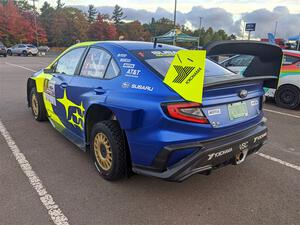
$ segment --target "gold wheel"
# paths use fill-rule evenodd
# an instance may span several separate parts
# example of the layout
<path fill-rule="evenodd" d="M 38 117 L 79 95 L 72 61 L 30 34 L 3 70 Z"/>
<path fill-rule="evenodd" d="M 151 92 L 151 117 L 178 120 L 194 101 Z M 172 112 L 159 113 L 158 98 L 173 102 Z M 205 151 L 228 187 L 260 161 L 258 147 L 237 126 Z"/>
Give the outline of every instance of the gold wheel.
<path fill-rule="evenodd" d="M 94 139 L 94 150 L 97 162 L 103 170 L 108 171 L 110 168 L 111 170 L 112 162 L 112 155 L 111 146 L 109 141 L 106 135 L 102 133 L 97 133 Z"/>
<path fill-rule="evenodd" d="M 31 105 L 32 109 L 34 116 L 35 116 L 37 117 L 39 112 L 38 105 L 38 101 L 35 93 L 32 94 Z"/>

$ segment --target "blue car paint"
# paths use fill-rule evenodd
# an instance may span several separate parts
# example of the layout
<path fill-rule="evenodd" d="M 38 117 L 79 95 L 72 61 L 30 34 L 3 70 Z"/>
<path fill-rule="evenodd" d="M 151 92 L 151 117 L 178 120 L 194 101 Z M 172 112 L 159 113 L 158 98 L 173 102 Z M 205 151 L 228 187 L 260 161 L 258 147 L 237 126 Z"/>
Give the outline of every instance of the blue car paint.
<path fill-rule="evenodd" d="M 185 143 L 196 141 L 203 141 L 227 135 L 242 130 L 259 123 L 263 116 L 260 99 L 263 94 L 262 82 L 257 81 L 250 84 L 243 84 L 222 88 L 215 88 L 204 91 L 203 100 L 203 110 L 206 115 L 208 109 L 219 105 L 224 110 L 228 103 L 240 101 L 236 93 L 242 89 L 246 89 L 250 93 L 245 100 L 254 98 L 259 100 L 259 104 L 250 117 L 242 120 L 233 121 L 229 121 L 225 114 L 219 118 L 221 126 L 215 129 L 211 124 L 199 124 L 175 120 L 167 116 L 162 109 L 161 104 L 168 102 L 176 102 L 185 101 L 181 97 L 162 82 L 161 78 L 129 51 L 136 50 L 146 50 L 153 49 L 153 44 L 145 43 L 123 42 L 119 43 L 109 42 L 102 42 L 92 46 L 103 48 L 110 52 L 117 63 L 121 71 L 119 76 L 110 80 L 104 80 L 93 78 L 78 76 L 69 76 L 58 74 L 55 79 L 57 80 L 56 91 L 58 98 L 63 97 L 63 89 L 58 86 L 62 83 L 67 83 L 67 94 L 69 99 L 77 104 L 83 103 L 85 111 L 85 118 L 90 107 L 94 105 L 102 105 L 110 109 L 114 114 L 125 132 L 128 141 L 132 164 L 137 165 L 150 166 L 158 153 L 167 145 Z M 66 134 L 73 142 L 82 147 L 88 144 L 86 141 L 85 131 L 73 126 L 66 121 L 63 121 L 67 128 Z M 137 78 L 124 76 L 128 69 L 123 67 L 117 55 L 126 54 L 126 58 L 130 59 L 132 64 L 141 71 Z M 174 153 L 169 160 L 168 166 L 170 166 L 198 149 L 189 149 L 184 152 L 178 153 Z M 66 118 L 65 113 L 65 108 L 59 102 L 54 110 L 56 114 L 61 118 Z M 128 88 L 125 83 L 147 86 L 151 87 L 153 91 Z M 168 46 L 167 49 L 176 50 L 181 49 L 177 47 Z M 96 92 L 95 90 L 101 89 L 104 91 Z M 207 115 L 209 120 L 214 119 Z"/>

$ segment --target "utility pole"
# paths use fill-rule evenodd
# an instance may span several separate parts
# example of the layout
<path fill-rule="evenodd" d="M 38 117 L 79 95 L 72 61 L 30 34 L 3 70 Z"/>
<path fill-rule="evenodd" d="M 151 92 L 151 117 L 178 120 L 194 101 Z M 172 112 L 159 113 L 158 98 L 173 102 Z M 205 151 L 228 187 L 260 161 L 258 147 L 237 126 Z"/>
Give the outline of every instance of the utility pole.
<path fill-rule="evenodd" d="M 174 32 L 173 45 L 176 45 L 176 20 L 177 6 L 177 0 L 175 0 L 174 16 Z"/>
<path fill-rule="evenodd" d="M 201 35 L 202 21 L 203 17 L 199 17 L 199 23 L 200 21 L 199 26 L 199 36 L 198 47 L 200 47 L 200 41 Z"/>
<path fill-rule="evenodd" d="M 275 40 L 276 38 L 277 33 L 278 21 L 276 21 L 275 25 L 274 36 Z"/>
<path fill-rule="evenodd" d="M 36 38 L 36 42 L 37 48 L 39 45 L 38 35 L 37 22 L 37 13 L 36 9 L 35 2 L 39 0 L 30 0 L 33 2 L 34 12 L 34 18 L 35 30 Z"/>

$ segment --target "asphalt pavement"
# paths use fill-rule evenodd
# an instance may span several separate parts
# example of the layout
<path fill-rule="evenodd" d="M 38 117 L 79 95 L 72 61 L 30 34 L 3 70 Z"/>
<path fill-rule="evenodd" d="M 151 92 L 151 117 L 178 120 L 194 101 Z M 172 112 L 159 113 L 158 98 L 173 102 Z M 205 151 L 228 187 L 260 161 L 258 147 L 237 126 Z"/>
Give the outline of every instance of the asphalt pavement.
<path fill-rule="evenodd" d="M 35 71 L 48 65 L 54 59 L 51 57 L 0 57 L 0 225 L 24 225 L 70 224 L 79 225 L 110 224 L 161 224 L 246 225 L 250 224 L 287 225 L 300 225 L 300 107 L 296 110 L 288 110 L 277 107 L 272 101 L 265 104 L 265 115 L 268 119 L 269 133 L 269 142 L 262 149 L 260 154 L 253 155 L 247 158 L 246 162 L 238 166 L 230 166 L 214 171 L 210 176 L 196 175 L 182 183 L 172 183 L 153 178 L 136 175 L 118 182 L 108 182 L 100 178 L 91 162 L 89 154 L 83 152 L 52 128 L 49 122 L 38 123 L 32 117 L 31 113 L 26 104 L 26 86 L 27 78 Z"/>

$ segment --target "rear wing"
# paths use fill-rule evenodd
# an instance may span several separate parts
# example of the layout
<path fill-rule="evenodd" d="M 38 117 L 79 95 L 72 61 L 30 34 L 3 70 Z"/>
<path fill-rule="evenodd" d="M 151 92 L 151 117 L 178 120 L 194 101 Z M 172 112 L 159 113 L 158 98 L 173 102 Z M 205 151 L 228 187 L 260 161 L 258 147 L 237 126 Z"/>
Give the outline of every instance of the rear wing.
<path fill-rule="evenodd" d="M 255 77 L 264 79 L 264 87 L 277 88 L 279 78 L 283 55 L 282 49 L 278 46 L 274 44 L 267 43 L 255 41 L 220 41 L 211 43 L 203 47 L 206 51 L 207 57 L 211 57 L 223 55 L 251 55 L 255 57 L 250 64 L 243 73 L 244 77 L 255 78 Z"/>

